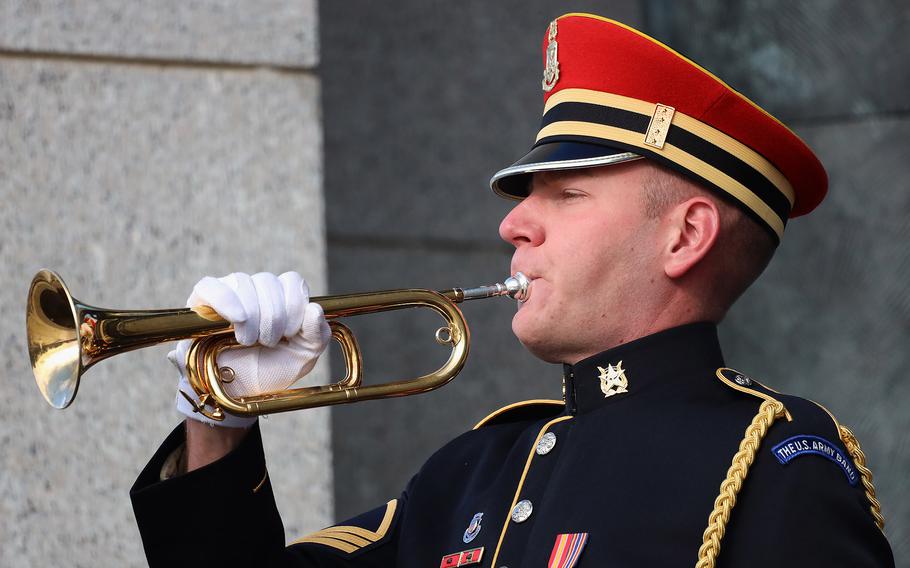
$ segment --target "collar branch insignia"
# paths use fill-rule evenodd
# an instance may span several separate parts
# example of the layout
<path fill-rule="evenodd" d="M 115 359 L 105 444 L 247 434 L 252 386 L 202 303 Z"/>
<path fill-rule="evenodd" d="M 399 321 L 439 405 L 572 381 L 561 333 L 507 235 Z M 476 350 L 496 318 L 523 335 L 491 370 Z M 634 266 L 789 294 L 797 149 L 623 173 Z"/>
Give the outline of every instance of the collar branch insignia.
<path fill-rule="evenodd" d="M 558 45 L 556 40 L 557 30 L 557 21 L 553 20 L 549 25 L 548 34 L 548 43 L 546 53 L 546 66 L 544 72 L 542 83 L 542 87 L 545 92 L 551 91 L 554 87 L 559 78 Z"/>
<path fill-rule="evenodd" d="M 600 387 L 606 398 L 614 395 L 628 392 L 628 380 L 622 367 L 622 361 L 615 365 L 608 364 L 607 368 L 597 367 L 600 372 Z"/>

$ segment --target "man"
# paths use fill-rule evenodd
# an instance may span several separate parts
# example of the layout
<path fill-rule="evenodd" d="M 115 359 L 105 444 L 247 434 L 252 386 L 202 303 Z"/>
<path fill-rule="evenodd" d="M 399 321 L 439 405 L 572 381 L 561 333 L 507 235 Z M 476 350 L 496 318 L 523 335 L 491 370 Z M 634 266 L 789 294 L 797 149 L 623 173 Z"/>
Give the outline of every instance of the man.
<path fill-rule="evenodd" d="M 522 402 L 499 410 L 433 455 L 396 500 L 285 547 L 255 424 L 232 416 L 225 427 L 209 427 L 185 384 L 177 406 L 190 418 L 170 436 L 140 476 L 131 494 L 150 565 L 170 566 L 203 563 L 267 566 L 555 566 L 894 566 L 870 475 L 856 439 L 818 404 L 776 392 L 724 364 L 714 326 L 764 268 L 783 235 L 786 219 L 810 212 L 825 197 L 827 176 L 810 149 L 791 131 L 720 80 L 662 44 L 617 22 L 586 14 L 568 14 L 551 23 L 544 39 L 545 110 L 538 139 L 526 157 L 492 177 L 496 193 L 521 200 L 499 226 L 501 237 L 516 247 L 511 268 L 531 277 L 530 295 L 512 319 L 515 335 L 537 358 L 564 364 L 564 400 Z M 260 346 L 225 354 L 218 363 L 235 371 L 232 395 L 249 394 L 286 386 L 311 367 L 327 340 L 325 324 L 296 274 L 204 278 L 195 288 L 189 304 L 208 304 L 234 323 L 241 343 Z M 213 520 L 206 515 L 207 498 L 225 502 Z M 181 368 L 185 345 L 172 358 Z"/>

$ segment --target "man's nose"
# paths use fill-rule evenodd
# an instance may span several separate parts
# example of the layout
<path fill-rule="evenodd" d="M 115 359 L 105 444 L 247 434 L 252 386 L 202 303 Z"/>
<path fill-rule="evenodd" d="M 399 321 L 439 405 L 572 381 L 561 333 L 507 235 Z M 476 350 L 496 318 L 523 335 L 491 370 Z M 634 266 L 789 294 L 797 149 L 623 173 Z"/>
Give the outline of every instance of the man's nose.
<path fill-rule="evenodd" d="M 533 204 L 529 201 L 533 198 L 527 198 L 519 203 L 505 216 L 500 225 L 499 230 L 500 238 L 516 247 L 527 244 L 534 246 L 541 244 L 544 238 L 543 228 L 537 220 L 533 210 Z"/>

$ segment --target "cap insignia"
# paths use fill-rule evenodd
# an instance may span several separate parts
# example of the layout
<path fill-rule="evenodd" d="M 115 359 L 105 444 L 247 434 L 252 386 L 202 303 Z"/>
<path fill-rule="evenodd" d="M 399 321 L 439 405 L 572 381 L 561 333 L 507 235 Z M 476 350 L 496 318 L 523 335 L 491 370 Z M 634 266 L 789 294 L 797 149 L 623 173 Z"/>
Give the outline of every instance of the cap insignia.
<path fill-rule="evenodd" d="M 544 72 L 542 83 L 542 87 L 545 92 L 551 91 L 554 87 L 559 78 L 558 45 L 556 40 L 557 30 L 557 21 L 553 20 L 549 25 L 548 34 L 548 43 L 546 53 L 546 66 Z"/>
<path fill-rule="evenodd" d="M 675 108 L 661 104 L 657 104 L 646 132 L 644 144 L 659 149 L 663 149 L 670 126 L 675 112 Z"/>
<path fill-rule="evenodd" d="M 608 364 L 608 368 L 598 367 L 600 374 L 600 387 L 606 398 L 614 395 L 628 392 L 628 380 L 625 375 L 625 371 L 622 367 L 622 360 L 616 365 Z"/>

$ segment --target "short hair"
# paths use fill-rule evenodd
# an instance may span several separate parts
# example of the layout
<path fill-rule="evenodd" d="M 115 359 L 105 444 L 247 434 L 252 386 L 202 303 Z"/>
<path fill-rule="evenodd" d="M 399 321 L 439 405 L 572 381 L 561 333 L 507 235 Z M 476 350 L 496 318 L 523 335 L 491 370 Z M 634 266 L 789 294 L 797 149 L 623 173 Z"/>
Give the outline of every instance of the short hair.
<path fill-rule="evenodd" d="M 720 311 L 715 316 L 719 322 L 733 304 L 760 275 L 768 265 L 778 244 L 765 228 L 761 226 L 738 206 L 721 198 L 716 192 L 707 189 L 679 173 L 658 164 L 652 164 L 644 176 L 641 195 L 644 214 L 651 219 L 658 219 L 671 208 L 697 195 L 707 196 L 716 204 L 720 213 L 720 232 L 712 255 L 718 259 L 718 268 L 709 293 L 714 308 Z"/>

